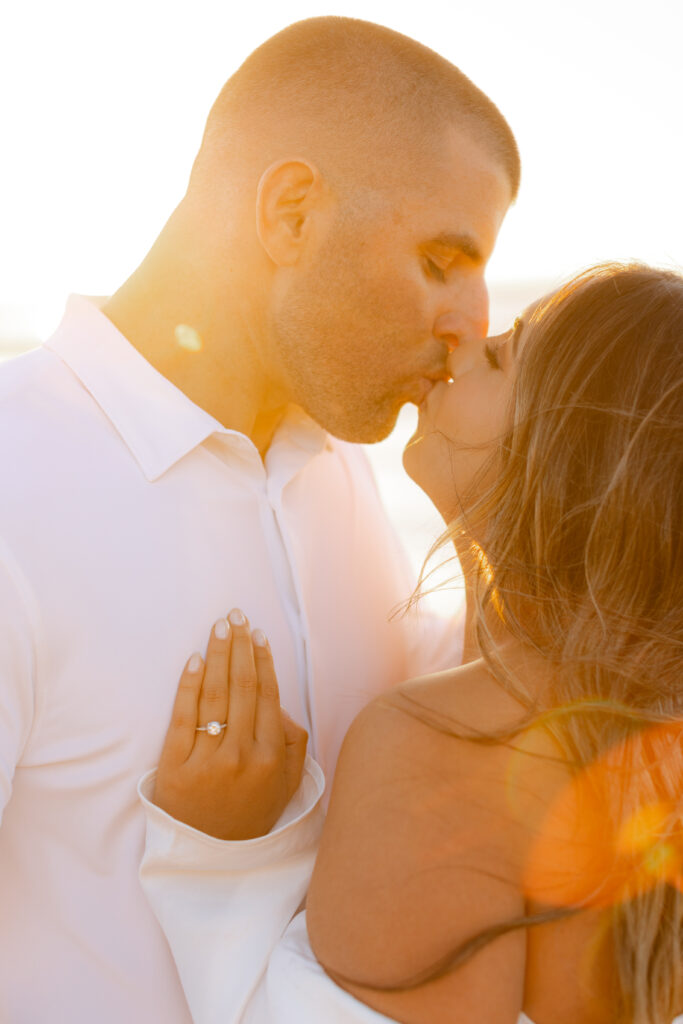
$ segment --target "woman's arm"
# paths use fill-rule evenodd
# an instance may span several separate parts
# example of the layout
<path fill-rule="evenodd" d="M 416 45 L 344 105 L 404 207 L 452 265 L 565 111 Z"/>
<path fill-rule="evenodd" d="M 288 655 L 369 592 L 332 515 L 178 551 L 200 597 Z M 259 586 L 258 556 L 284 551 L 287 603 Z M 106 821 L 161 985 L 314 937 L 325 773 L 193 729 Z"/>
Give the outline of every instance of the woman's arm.
<path fill-rule="evenodd" d="M 315 954 L 340 985 L 382 1013 L 416 1024 L 445 1020 L 452 1024 L 494 1020 L 503 1024 L 516 1021 L 524 1003 L 525 931 L 514 931 L 493 941 L 461 965 L 435 980 L 402 989 L 485 929 L 522 917 L 525 911 L 521 881 L 530 823 L 519 819 L 519 808 L 508 804 L 512 770 L 520 791 L 526 787 L 513 751 L 502 745 L 483 745 L 447 736 L 410 713 L 411 705 L 450 716 L 455 729 L 466 733 L 471 726 L 488 732 L 519 717 L 520 707 L 501 691 L 477 662 L 458 671 L 401 688 L 409 699 L 403 705 L 386 698 L 370 706 L 353 724 L 342 751 L 307 905 L 309 934 Z M 522 773 L 538 771 L 538 762 L 527 758 Z"/>

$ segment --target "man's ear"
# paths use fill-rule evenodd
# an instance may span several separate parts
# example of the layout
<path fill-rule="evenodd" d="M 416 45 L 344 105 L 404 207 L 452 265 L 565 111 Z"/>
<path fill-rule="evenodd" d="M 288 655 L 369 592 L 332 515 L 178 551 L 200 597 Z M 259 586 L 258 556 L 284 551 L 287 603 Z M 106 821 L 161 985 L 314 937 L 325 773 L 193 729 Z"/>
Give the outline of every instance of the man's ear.
<path fill-rule="evenodd" d="M 313 214 L 322 206 L 324 189 L 321 175 L 315 166 L 302 159 L 289 159 L 272 164 L 262 175 L 258 185 L 256 207 L 257 232 L 263 248 L 277 266 L 288 266 L 297 262 L 309 236 Z"/>

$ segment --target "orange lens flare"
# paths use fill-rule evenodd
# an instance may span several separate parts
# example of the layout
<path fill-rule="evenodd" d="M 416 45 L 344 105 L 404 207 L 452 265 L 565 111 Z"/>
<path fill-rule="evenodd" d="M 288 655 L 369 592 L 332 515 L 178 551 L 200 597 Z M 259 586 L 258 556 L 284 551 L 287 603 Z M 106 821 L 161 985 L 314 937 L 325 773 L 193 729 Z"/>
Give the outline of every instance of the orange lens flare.
<path fill-rule="evenodd" d="M 626 900 L 663 882 L 683 890 L 683 727 L 678 723 L 648 727 L 610 748 L 590 766 L 579 772 L 552 803 L 530 852 L 523 877 L 526 897 L 543 905 L 560 907 L 579 906 L 602 908 Z"/>

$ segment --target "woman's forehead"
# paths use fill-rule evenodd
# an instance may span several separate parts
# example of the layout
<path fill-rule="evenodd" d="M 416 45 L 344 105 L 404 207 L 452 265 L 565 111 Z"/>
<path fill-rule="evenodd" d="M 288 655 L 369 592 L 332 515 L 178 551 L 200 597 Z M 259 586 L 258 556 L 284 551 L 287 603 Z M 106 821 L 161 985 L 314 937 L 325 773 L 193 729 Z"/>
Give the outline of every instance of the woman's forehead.
<path fill-rule="evenodd" d="M 516 362 L 525 346 L 528 335 L 528 329 L 533 319 L 536 312 L 544 307 L 553 297 L 556 293 L 554 291 L 548 293 L 542 297 L 533 301 L 526 306 L 522 313 L 517 316 L 509 333 L 509 337 L 512 342 L 512 349 L 511 354 L 513 362 Z"/>
<path fill-rule="evenodd" d="M 524 310 L 521 315 L 521 319 L 525 322 L 527 322 L 533 317 L 536 312 L 544 307 L 554 298 L 557 293 L 556 290 L 551 290 L 541 297 L 532 301 Z"/>

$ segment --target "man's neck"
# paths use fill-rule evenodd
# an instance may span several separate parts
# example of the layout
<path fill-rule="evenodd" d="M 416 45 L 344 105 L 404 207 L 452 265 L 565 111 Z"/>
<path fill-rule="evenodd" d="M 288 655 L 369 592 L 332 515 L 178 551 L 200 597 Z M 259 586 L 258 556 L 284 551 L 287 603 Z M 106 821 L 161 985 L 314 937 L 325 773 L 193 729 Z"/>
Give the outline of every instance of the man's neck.
<path fill-rule="evenodd" d="M 277 392 L 260 362 L 245 310 L 225 292 L 218 302 L 210 287 L 210 279 L 194 267 L 178 266 L 153 254 L 102 307 L 103 312 L 126 338 L 155 369 L 225 427 L 246 434 L 264 456 L 288 404 L 286 394 Z"/>

